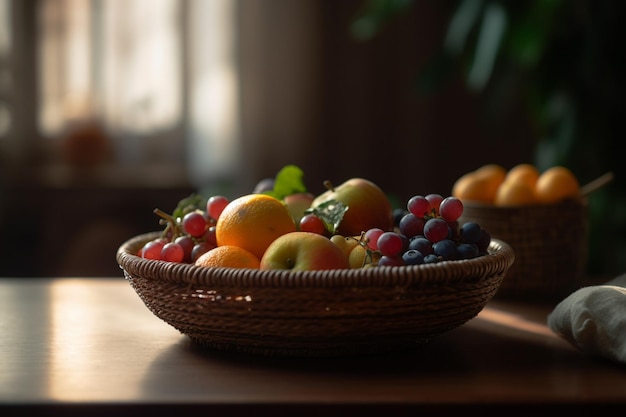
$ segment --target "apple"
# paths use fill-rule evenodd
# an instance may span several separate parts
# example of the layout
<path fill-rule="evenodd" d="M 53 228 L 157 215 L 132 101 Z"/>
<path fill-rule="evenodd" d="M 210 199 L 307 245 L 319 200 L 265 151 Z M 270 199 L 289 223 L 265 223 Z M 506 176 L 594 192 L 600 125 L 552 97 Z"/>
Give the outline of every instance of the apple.
<path fill-rule="evenodd" d="M 260 269 L 264 270 L 273 269 L 286 269 L 294 271 L 340 269 L 345 269 L 349 268 L 348 258 L 341 249 L 328 238 L 318 234 L 309 232 L 294 231 L 280 236 L 269 245 L 261 259 L 260 265 Z"/>
<path fill-rule="evenodd" d="M 392 230 L 394 225 L 393 210 L 392 205 L 386 194 L 374 183 L 364 178 L 351 178 L 335 188 L 326 182 L 328 190 L 316 197 L 310 206 L 314 208 L 325 202 L 333 199 L 341 202 L 349 207 L 345 213 L 335 233 L 347 236 L 356 236 L 372 228 L 379 228 L 386 231 Z"/>
<path fill-rule="evenodd" d="M 295 193 L 284 197 L 283 201 L 287 207 L 296 224 L 299 225 L 301 219 L 304 215 L 305 211 L 310 208 L 312 203 L 315 198 L 313 194 L 306 192 L 302 193 Z"/>

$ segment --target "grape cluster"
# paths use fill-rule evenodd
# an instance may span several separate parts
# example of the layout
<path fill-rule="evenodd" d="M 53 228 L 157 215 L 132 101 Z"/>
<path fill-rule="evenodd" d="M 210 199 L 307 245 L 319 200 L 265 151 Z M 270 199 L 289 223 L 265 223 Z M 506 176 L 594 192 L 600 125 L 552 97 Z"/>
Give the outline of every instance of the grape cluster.
<path fill-rule="evenodd" d="M 458 223 L 464 208 L 461 200 L 452 196 L 444 198 L 438 194 L 416 195 L 408 200 L 406 209 L 397 209 L 394 214 L 396 227 L 393 231 L 384 231 L 380 229 L 371 229 L 365 232 L 364 236 L 370 249 L 379 252 L 380 256 L 377 265 L 382 266 L 395 266 L 429 264 L 449 260 L 471 259 L 486 254 L 491 238 L 490 234 L 478 224 L 474 222 Z"/>
<path fill-rule="evenodd" d="M 146 259 L 166 261 L 180 263 L 193 263 L 201 255 L 217 246 L 215 231 L 217 220 L 223 210 L 230 201 L 226 196 L 214 195 L 207 200 L 204 209 L 192 208 L 185 210 L 181 216 L 174 217 L 156 208 L 155 213 L 161 217 L 161 221 L 166 225 L 159 238 L 146 242 L 139 252 L 139 256 Z"/>

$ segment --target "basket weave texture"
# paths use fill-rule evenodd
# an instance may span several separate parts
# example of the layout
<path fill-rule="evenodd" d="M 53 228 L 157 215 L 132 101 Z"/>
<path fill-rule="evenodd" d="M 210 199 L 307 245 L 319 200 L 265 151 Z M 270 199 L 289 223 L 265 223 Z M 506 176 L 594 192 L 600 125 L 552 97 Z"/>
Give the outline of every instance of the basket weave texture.
<path fill-rule="evenodd" d="M 588 255 L 588 208 L 586 202 L 568 201 L 553 205 L 542 205 L 522 207 L 498 207 L 466 203 L 459 222 L 475 221 L 490 233 L 492 237 L 506 241 L 515 250 L 515 262 L 509 271 L 497 294 L 497 298 L 504 298 L 524 300 L 560 300 L 583 285 Z"/>
<path fill-rule="evenodd" d="M 143 259 L 135 255 L 144 243 L 158 235 L 153 233 L 136 236 L 121 245 L 116 256 L 125 277 L 150 311 L 197 343 L 208 348 L 268 356 L 335 356 L 373 353 L 417 347 L 475 317 L 496 293 L 515 257 L 513 250 L 506 242 L 492 239 L 489 254 L 475 259 L 409 267 L 381 267 L 357 269 L 314 271 L 259 270 L 228 268 L 208 268 Z"/>

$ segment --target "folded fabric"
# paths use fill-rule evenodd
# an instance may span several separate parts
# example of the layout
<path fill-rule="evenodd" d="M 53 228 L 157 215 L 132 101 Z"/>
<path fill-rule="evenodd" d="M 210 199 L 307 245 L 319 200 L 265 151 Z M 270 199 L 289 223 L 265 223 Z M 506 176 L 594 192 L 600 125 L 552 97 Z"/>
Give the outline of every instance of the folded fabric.
<path fill-rule="evenodd" d="M 584 287 L 574 292 L 560 302 L 548 316 L 547 322 L 552 331 L 567 340 L 576 347 L 587 354 L 604 357 L 610 360 L 626 363 L 626 273 L 602 285 Z"/>

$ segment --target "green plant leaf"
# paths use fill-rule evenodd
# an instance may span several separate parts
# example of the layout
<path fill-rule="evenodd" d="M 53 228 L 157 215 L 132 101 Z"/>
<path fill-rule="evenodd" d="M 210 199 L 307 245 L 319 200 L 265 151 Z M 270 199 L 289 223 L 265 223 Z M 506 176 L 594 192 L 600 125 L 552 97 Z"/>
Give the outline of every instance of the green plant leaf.
<path fill-rule="evenodd" d="M 346 204 L 337 200 L 332 199 L 318 205 L 318 206 L 306 210 L 306 213 L 312 213 L 320 218 L 324 223 L 327 229 L 331 235 L 335 233 L 339 226 L 345 214 L 349 208 Z"/>
<path fill-rule="evenodd" d="M 482 24 L 479 31 L 473 63 L 467 77 L 467 81 L 469 86 L 478 91 L 482 90 L 491 77 L 496 60 L 500 47 L 508 26 L 508 15 L 506 10 L 501 4 L 495 3 L 490 3 L 486 8 L 483 14 Z"/>
<path fill-rule="evenodd" d="M 480 17 L 483 7 L 483 0 L 462 0 L 450 20 L 444 43 L 444 49 L 455 56 L 461 55 L 466 46 L 470 33 L 476 25 Z"/>
<path fill-rule="evenodd" d="M 282 201 L 286 196 L 298 193 L 303 193 L 307 192 L 307 188 L 303 181 L 304 174 L 301 168 L 295 165 L 286 165 L 276 175 L 273 190 L 264 193 L 274 197 Z"/>
<path fill-rule="evenodd" d="M 183 219 L 184 215 L 197 209 L 202 210 L 206 210 L 207 199 L 199 194 L 194 193 L 187 197 L 179 201 L 177 206 L 172 213 L 172 217 L 175 219 Z"/>

